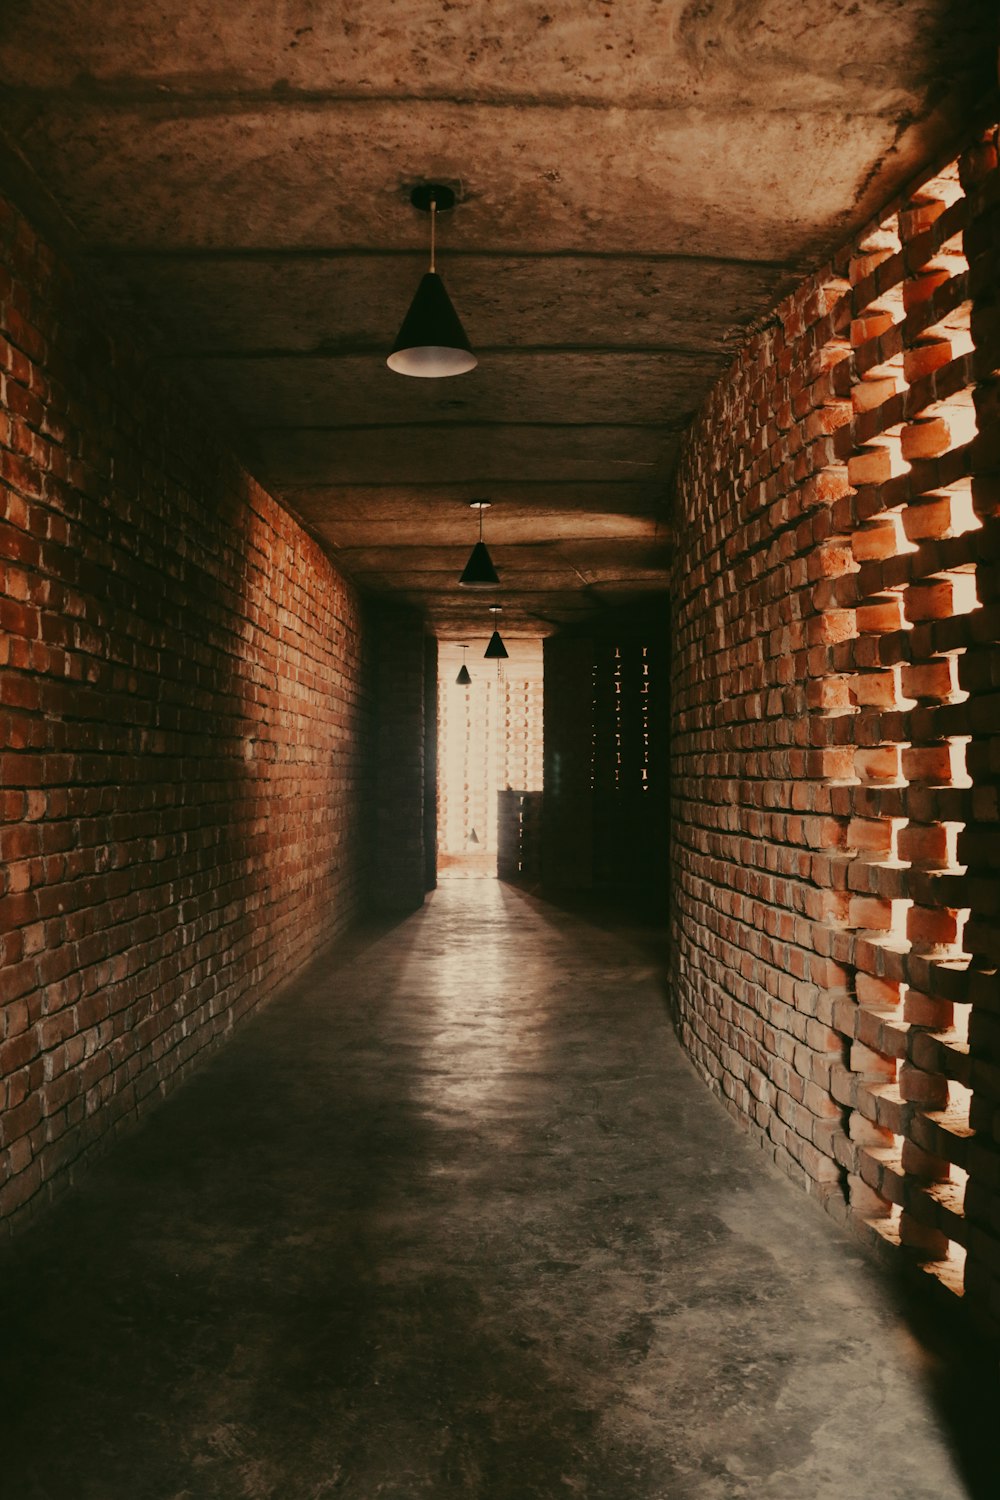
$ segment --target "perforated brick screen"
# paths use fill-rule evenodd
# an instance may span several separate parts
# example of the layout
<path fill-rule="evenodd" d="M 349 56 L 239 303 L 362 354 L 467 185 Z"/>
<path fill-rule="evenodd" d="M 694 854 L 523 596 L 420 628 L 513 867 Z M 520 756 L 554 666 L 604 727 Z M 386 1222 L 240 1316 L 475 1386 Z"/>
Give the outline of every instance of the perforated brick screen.
<path fill-rule="evenodd" d="M 1000 1321 L 1000 993 L 998 989 L 1000 666 L 997 591 L 1000 320 L 997 140 L 993 130 L 955 162 L 920 184 L 787 300 L 718 385 L 688 440 L 680 468 L 674 601 L 673 759 L 674 995 L 683 1040 L 714 1087 L 792 1175 L 876 1242 L 897 1248 Z"/>

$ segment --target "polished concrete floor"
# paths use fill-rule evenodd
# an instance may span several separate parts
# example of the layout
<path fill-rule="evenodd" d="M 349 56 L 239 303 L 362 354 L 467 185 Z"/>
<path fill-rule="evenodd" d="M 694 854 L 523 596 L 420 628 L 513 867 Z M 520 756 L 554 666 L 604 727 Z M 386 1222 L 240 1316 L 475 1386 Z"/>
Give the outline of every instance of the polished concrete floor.
<path fill-rule="evenodd" d="M 915 1340 L 879 1273 L 809 1200 L 772 1172 L 694 1075 L 672 1037 L 651 933 L 559 910 L 490 880 L 444 884 L 422 912 L 381 933 L 357 935 L 264 1011 L 52 1212 L 0 1253 L 0 1496 L 13 1500 L 735 1500 L 957 1500 L 975 1492 L 935 1394 L 942 1364 Z"/>

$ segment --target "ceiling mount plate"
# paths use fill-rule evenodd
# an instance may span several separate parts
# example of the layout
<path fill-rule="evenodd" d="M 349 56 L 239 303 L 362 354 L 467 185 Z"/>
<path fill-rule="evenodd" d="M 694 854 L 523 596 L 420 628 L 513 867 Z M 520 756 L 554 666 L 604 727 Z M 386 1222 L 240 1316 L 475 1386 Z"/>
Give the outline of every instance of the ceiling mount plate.
<path fill-rule="evenodd" d="M 432 200 L 435 204 L 438 213 L 453 209 L 456 202 L 456 194 L 454 188 L 441 184 L 417 184 L 410 193 L 410 203 L 420 211 L 430 213 Z"/>

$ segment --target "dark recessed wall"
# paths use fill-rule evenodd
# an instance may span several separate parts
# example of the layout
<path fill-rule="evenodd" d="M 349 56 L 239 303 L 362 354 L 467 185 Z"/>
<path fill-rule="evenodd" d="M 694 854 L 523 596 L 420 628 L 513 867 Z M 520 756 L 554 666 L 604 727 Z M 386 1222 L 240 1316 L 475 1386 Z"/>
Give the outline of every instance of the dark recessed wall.
<path fill-rule="evenodd" d="M 639 609 L 610 612 L 586 628 L 563 632 L 544 641 L 544 726 L 545 770 L 542 821 L 542 882 L 549 890 L 592 890 L 617 894 L 651 910 L 665 911 L 668 831 L 668 605 L 662 600 Z"/>

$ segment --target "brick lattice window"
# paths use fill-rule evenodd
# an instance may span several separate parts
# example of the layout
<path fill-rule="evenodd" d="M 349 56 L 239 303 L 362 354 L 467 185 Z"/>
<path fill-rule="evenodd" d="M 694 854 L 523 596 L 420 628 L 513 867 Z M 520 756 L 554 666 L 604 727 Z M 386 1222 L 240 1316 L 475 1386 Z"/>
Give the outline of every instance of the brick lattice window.
<path fill-rule="evenodd" d="M 998 657 L 997 552 L 998 180 L 995 131 L 918 186 L 785 302 L 720 383 L 685 447 L 679 485 L 674 702 L 674 995 L 682 1038 L 713 1084 L 787 1169 L 876 1244 L 896 1248 L 1000 1320 L 1000 1037 L 997 980 Z"/>

